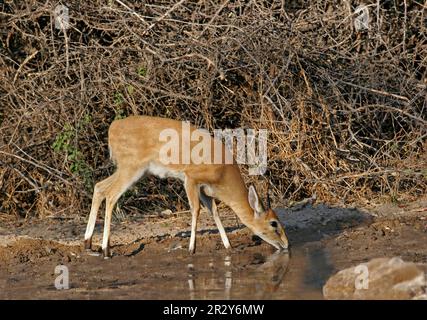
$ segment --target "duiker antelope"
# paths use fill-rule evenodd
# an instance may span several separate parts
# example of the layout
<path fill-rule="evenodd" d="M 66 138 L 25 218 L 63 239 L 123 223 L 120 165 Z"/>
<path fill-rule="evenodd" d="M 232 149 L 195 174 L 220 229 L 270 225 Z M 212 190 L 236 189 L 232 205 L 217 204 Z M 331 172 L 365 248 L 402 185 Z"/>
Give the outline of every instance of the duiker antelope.
<path fill-rule="evenodd" d="M 91 249 L 93 233 L 97 215 L 101 203 L 105 198 L 106 204 L 102 250 L 104 257 L 110 257 L 110 226 L 113 207 L 121 195 L 134 183 L 144 175 L 151 174 L 161 178 L 170 177 L 180 178 L 183 182 L 191 210 L 192 218 L 189 251 L 194 254 L 196 245 L 196 231 L 201 202 L 213 216 L 224 245 L 227 249 L 231 247 L 225 231 L 218 214 L 214 198 L 221 200 L 232 209 L 244 224 L 255 234 L 278 249 L 287 249 L 288 241 L 283 227 L 274 211 L 270 208 L 265 209 L 254 187 L 250 186 L 248 191 L 241 176 L 239 168 L 234 160 L 230 163 L 224 162 L 226 149 L 223 143 L 219 142 L 222 153 L 222 162 L 210 162 L 211 158 L 196 164 L 192 158 L 189 162 L 167 163 L 161 159 L 161 151 L 166 142 L 160 138 L 165 129 L 174 130 L 181 139 L 183 134 L 182 122 L 164 118 L 144 116 L 132 116 L 127 118 L 114 121 L 110 126 L 108 134 L 108 141 L 111 159 L 115 162 L 117 169 L 114 174 L 95 185 L 89 219 L 85 235 L 85 249 Z M 184 158 L 184 153 L 192 148 L 197 143 L 191 140 L 189 149 L 182 150 L 183 146 L 179 149 L 179 159 Z M 212 151 L 218 144 L 218 140 L 208 135 L 209 143 Z M 189 125 L 191 133 L 201 130 Z"/>

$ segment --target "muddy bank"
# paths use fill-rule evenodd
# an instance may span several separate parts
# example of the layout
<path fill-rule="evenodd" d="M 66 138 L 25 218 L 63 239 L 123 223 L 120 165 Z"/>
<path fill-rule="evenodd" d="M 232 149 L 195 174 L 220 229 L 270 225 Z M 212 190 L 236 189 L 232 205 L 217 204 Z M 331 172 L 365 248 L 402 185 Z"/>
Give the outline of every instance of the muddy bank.
<path fill-rule="evenodd" d="M 88 255 L 81 244 L 86 222 L 85 218 L 66 219 L 58 217 L 52 219 L 2 222 L 0 229 L 0 299 L 60 299 L 64 298 L 81 299 L 100 299 L 105 298 L 126 299 L 322 299 L 322 287 L 330 276 L 340 270 L 373 258 L 399 256 L 408 261 L 427 264 L 427 201 L 418 201 L 402 207 L 389 205 L 373 208 L 368 211 L 354 208 L 333 208 L 323 205 L 301 207 L 292 209 L 280 210 L 279 217 L 284 222 L 292 248 L 288 254 L 277 254 L 273 248 L 258 239 L 239 223 L 231 213 L 222 211 L 223 220 L 233 248 L 230 252 L 224 249 L 212 218 L 203 211 L 197 241 L 197 251 L 194 256 L 187 253 L 190 217 L 189 213 L 130 218 L 123 222 L 115 221 L 112 229 L 112 249 L 114 256 L 109 260 L 103 260 L 95 254 Z M 54 285 L 56 277 L 55 267 L 59 265 L 65 265 L 69 271 L 69 290 L 57 290 Z M 102 219 L 97 224 L 94 244 L 99 246 L 102 226 Z"/>

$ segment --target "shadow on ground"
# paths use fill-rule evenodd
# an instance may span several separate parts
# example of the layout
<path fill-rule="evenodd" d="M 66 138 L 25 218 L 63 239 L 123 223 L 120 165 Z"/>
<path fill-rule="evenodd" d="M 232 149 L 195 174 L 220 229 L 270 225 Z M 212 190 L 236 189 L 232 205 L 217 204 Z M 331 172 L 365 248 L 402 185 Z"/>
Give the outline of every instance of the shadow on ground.
<path fill-rule="evenodd" d="M 330 207 L 324 204 L 319 204 L 315 206 L 308 204 L 301 208 L 280 208 L 276 209 L 280 221 L 284 224 L 290 243 L 297 244 L 320 240 L 326 236 L 335 236 L 347 229 L 370 224 L 373 222 L 373 217 L 369 214 L 354 208 L 348 208 Z"/>

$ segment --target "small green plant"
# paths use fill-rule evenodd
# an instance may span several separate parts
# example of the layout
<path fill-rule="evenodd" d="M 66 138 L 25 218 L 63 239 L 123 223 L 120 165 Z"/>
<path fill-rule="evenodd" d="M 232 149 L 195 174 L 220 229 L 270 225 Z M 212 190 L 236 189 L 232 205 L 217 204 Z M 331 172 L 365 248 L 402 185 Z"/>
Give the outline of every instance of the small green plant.
<path fill-rule="evenodd" d="M 115 109 L 115 115 L 114 120 L 124 119 L 126 117 L 125 110 L 120 108 L 119 109 Z"/>
<path fill-rule="evenodd" d="M 58 153 L 64 153 L 69 164 L 69 168 L 72 174 L 79 176 L 83 180 L 84 184 L 88 189 L 92 189 L 92 177 L 90 168 L 87 164 L 82 153 L 78 149 L 76 145 L 76 141 L 77 133 L 86 125 L 91 121 L 91 115 L 85 115 L 81 121 L 76 125 L 77 129 L 73 128 L 70 123 L 66 123 L 62 131 L 57 135 L 53 144 L 52 145 L 53 150 Z"/>
<path fill-rule="evenodd" d="M 124 103 L 124 99 L 123 94 L 119 92 L 115 92 L 114 95 L 114 104 L 117 106 L 119 106 L 123 104 Z"/>
<path fill-rule="evenodd" d="M 70 124 L 66 123 L 64 126 L 63 131 L 59 133 L 56 137 L 55 141 L 52 146 L 55 152 L 67 151 L 68 152 L 70 148 L 69 144 L 71 139 L 74 137 L 74 133 Z"/>
<path fill-rule="evenodd" d="M 390 202 L 394 204 L 396 204 L 400 201 L 398 201 L 398 197 L 395 192 L 391 192 L 390 197 Z"/>
<path fill-rule="evenodd" d="M 114 105 L 118 108 L 115 108 L 115 115 L 114 120 L 117 120 L 122 119 L 126 117 L 125 110 L 121 107 L 125 100 L 123 94 L 120 92 L 116 92 L 115 91 L 113 101 L 114 99 Z M 134 88 L 130 84 L 127 88 L 127 90 L 129 93 L 133 92 Z"/>
<path fill-rule="evenodd" d="M 84 114 L 82 121 L 78 124 L 82 125 L 80 126 L 87 125 L 92 121 L 92 117 L 91 115 L 86 113 L 87 114 Z"/>
<path fill-rule="evenodd" d="M 138 66 L 137 73 L 138 75 L 143 77 L 146 76 L 147 72 L 147 70 L 144 66 L 140 66 L 139 68 Z"/>
<path fill-rule="evenodd" d="M 135 90 L 134 86 L 130 85 L 127 86 L 127 91 L 129 95 L 133 95 L 133 94 Z"/>

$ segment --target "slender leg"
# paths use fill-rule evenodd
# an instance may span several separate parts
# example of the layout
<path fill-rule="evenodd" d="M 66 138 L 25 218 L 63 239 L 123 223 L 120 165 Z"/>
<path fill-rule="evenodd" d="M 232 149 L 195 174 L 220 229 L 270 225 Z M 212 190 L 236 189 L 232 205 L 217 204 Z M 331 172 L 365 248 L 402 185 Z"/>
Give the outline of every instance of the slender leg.
<path fill-rule="evenodd" d="M 231 246 L 221 221 L 218 213 L 217 208 L 215 201 L 212 197 L 206 195 L 202 189 L 200 191 L 200 198 L 205 207 L 210 211 L 213 216 L 215 222 L 219 231 L 222 241 L 226 249 L 232 248 L 231 247 Z"/>
<path fill-rule="evenodd" d="M 112 213 L 114 206 L 122 194 L 136 181 L 142 176 L 142 172 L 127 165 L 126 169 L 117 172 L 117 177 L 112 183 L 106 192 L 106 206 L 103 237 L 102 246 L 103 257 L 106 258 L 110 257 L 110 227 L 111 223 Z"/>
<path fill-rule="evenodd" d="M 103 234 L 102 249 L 103 257 L 108 259 L 111 255 L 110 250 L 110 229 L 111 223 L 112 211 L 117 200 L 113 198 L 111 198 L 106 200 L 106 211 L 104 221 L 104 229 Z"/>
<path fill-rule="evenodd" d="M 109 177 L 95 185 L 92 202 L 91 209 L 87 226 L 84 239 L 85 249 L 89 250 L 92 246 L 92 237 L 96 221 L 96 220 L 100 205 L 105 198 L 105 190 L 111 183 L 115 178 L 115 173 Z"/>
<path fill-rule="evenodd" d="M 194 253 L 196 246 L 196 238 L 197 222 L 200 210 L 199 190 L 193 179 L 186 177 L 184 185 L 189 202 L 191 210 L 192 215 L 191 234 L 189 248 L 189 253 Z"/>

